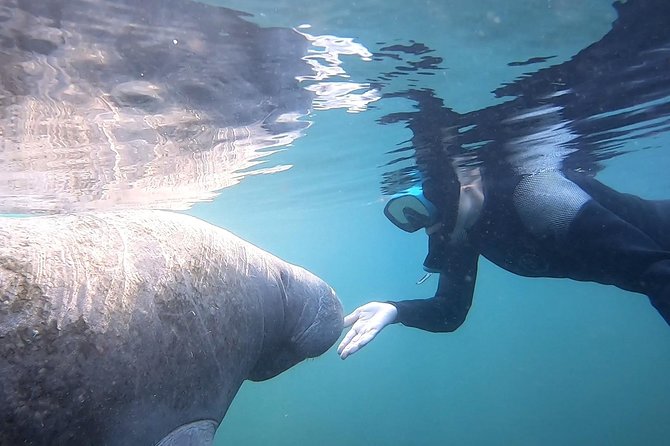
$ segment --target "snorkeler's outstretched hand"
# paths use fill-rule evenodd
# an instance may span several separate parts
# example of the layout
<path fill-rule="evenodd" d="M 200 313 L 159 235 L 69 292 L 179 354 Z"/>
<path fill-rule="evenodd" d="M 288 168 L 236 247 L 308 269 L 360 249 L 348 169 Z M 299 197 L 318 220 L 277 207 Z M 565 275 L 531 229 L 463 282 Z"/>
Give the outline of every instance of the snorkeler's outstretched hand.
<path fill-rule="evenodd" d="M 397 310 L 395 306 L 391 304 L 379 302 L 371 302 L 358 308 L 344 318 L 344 327 L 352 326 L 338 347 L 337 351 L 341 358 L 345 359 L 352 354 L 356 352 L 371 341 L 385 326 L 394 322 L 397 316 Z"/>

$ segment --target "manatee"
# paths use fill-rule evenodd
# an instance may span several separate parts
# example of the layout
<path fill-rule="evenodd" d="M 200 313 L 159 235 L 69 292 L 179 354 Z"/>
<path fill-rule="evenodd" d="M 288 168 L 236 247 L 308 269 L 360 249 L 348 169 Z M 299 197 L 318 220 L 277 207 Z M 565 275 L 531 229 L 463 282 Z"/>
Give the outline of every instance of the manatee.
<path fill-rule="evenodd" d="M 306 270 L 290 264 L 217 227 L 190 216 L 166 211 L 138 210 L 0 219 L 0 445 L 154 445 L 211 444 L 215 431 L 244 380 L 260 381 L 273 377 L 305 359 L 321 355 L 336 341 L 342 330 L 342 306 L 330 286 Z"/>

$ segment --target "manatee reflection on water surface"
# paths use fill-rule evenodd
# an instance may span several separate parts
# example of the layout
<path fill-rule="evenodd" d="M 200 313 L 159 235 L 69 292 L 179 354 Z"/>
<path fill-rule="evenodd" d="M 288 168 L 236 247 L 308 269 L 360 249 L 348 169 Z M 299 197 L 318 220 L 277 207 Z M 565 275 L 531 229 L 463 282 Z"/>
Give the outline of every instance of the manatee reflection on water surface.
<path fill-rule="evenodd" d="M 288 28 L 262 28 L 245 19 L 245 13 L 187 0 L 154 0 L 138 2 L 131 0 L 3 0 L 0 4 L 0 145 L 0 212 L 56 212 L 127 207 L 185 209 L 195 202 L 212 199 L 218 190 L 238 182 L 245 174 L 278 171 L 290 166 L 257 167 L 267 155 L 291 143 L 310 125 L 305 116 L 311 111 L 316 83 L 304 86 L 304 80 L 325 78 L 317 74 L 328 64 L 315 63 L 309 56 L 316 44 L 310 36 Z"/>

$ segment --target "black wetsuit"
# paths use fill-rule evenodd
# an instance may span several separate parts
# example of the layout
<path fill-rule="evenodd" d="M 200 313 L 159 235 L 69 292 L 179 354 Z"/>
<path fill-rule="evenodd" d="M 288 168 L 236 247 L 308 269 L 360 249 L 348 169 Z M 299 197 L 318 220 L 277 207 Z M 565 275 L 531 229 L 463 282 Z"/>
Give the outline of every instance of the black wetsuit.
<path fill-rule="evenodd" d="M 438 266 L 440 277 L 438 289 L 434 298 L 392 302 L 398 309 L 397 321 L 405 325 L 435 332 L 453 331 L 463 323 L 471 305 L 477 270 L 477 262 L 480 254 L 504 269 L 523 276 L 568 278 L 614 285 L 623 289 L 644 294 L 670 325 L 670 200 L 652 201 L 615 191 L 587 175 L 571 172 L 557 173 L 562 189 L 556 193 L 552 188 L 533 190 L 519 184 L 532 184 L 533 175 L 500 175 L 487 179 L 485 170 L 482 177 L 485 198 L 482 211 L 477 221 L 467 232 L 466 240 L 459 243 L 449 242 L 449 237 L 439 233 L 430 236 L 428 262 Z M 575 194 L 581 197 L 574 214 L 565 216 L 562 210 L 576 205 L 570 202 Z"/>

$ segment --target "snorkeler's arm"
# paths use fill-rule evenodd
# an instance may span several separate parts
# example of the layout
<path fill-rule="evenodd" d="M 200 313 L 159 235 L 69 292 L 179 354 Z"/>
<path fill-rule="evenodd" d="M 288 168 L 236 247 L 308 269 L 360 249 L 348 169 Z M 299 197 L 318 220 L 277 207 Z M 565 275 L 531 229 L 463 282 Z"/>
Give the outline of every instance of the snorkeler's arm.
<path fill-rule="evenodd" d="M 451 252 L 440 274 L 438 289 L 434 297 L 427 299 L 408 300 L 393 302 L 389 302 L 397 308 L 396 322 L 409 326 L 432 332 L 450 332 L 455 330 L 464 322 L 472 302 L 477 271 L 478 251 L 466 247 Z"/>
<path fill-rule="evenodd" d="M 458 249 L 450 249 L 449 258 L 443 265 L 436 295 L 431 299 L 410 300 L 395 302 L 371 302 L 357 308 L 344 318 L 344 327 L 352 326 L 339 345 L 337 351 L 342 360 L 358 351 L 373 340 L 384 327 L 395 322 L 433 332 L 452 332 L 463 323 L 471 305 L 477 269 L 478 252 L 469 248 L 463 247 Z"/>

